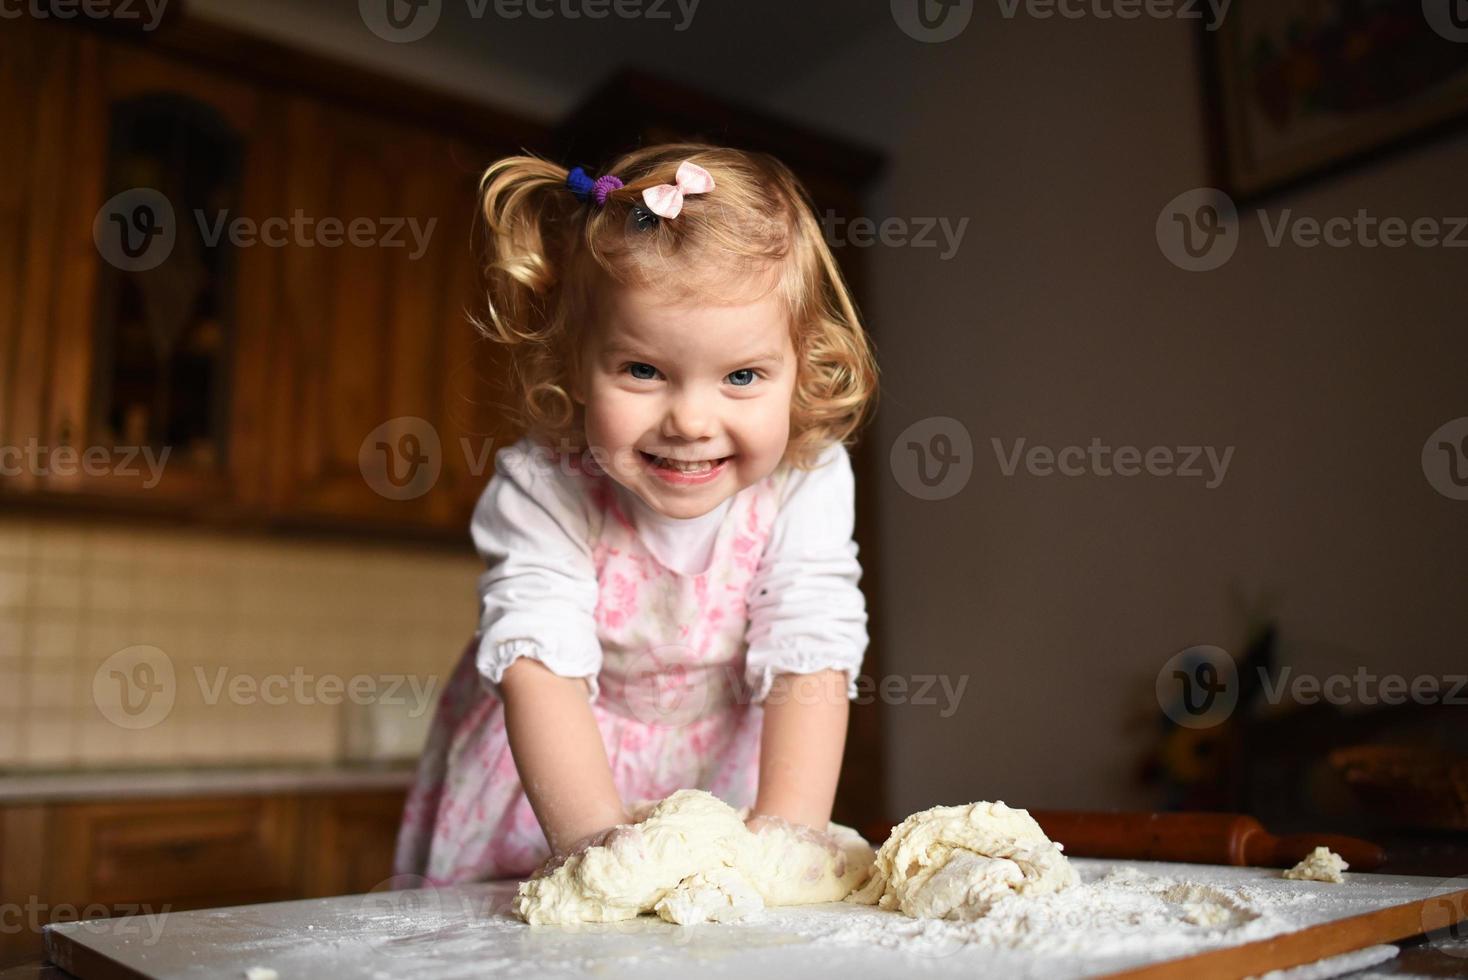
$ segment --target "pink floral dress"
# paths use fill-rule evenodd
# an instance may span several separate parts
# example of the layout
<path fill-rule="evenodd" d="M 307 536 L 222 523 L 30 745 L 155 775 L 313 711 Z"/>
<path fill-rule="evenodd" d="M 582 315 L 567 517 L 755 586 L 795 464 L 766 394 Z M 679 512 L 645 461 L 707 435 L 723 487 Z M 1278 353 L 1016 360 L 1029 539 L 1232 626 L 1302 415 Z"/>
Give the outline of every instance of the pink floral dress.
<path fill-rule="evenodd" d="M 744 682 L 748 593 L 777 512 L 781 483 L 790 472 L 785 467 L 735 495 L 716 533 L 711 562 L 701 574 L 684 574 L 663 566 L 640 539 L 605 474 L 582 471 L 598 590 L 595 623 L 604 658 L 597 678 L 601 695 L 590 704 L 607 752 L 615 785 L 624 803 L 661 798 L 680 788 L 702 788 L 738 808 L 752 805 L 756 794 L 762 706 L 752 702 Z M 503 703 L 490 692 L 476 668 L 477 640 L 468 646 L 442 695 L 405 809 L 395 860 L 396 873 L 422 875 L 435 885 L 526 876 L 548 855 L 549 847 L 519 780 L 506 733 Z"/>

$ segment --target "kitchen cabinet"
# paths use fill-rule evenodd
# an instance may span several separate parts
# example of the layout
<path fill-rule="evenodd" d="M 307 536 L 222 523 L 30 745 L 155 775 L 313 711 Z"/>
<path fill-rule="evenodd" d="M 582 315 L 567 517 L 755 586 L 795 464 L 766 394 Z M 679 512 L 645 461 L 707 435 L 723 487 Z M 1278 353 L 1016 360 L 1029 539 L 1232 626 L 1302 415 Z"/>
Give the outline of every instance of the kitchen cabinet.
<path fill-rule="evenodd" d="M 509 438 L 487 386 L 494 358 L 465 315 L 478 303 L 473 234 L 478 173 L 495 156 L 535 143 L 530 126 L 484 111 L 478 125 L 453 128 L 442 105 L 421 121 L 374 103 L 358 75 L 294 56 L 272 59 L 321 84 L 318 91 L 232 61 L 220 31 L 195 27 L 161 42 L 116 37 L 22 19 L 0 36 L 0 113 L 12 147 L 0 167 L 0 408 L 0 497 L 11 503 L 189 516 L 215 523 L 326 526 L 451 534 L 460 541 L 474 501 L 492 472 L 493 449 Z"/>
<path fill-rule="evenodd" d="M 24 466 L 7 466 L 0 476 L 4 491 L 142 497 L 156 504 L 230 497 L 250 498 L 260 391 L 247 382 L 260 372 L 262 318 L 255 293 L 237 287 L 263 278 L 265 255 L 199 249 L 186 204 L 194 204 L 182 166 L 229 170 L 228 185 L 198 189 L 234 211 L 258 211 L 268 205 L 274 173 L 263 147 L 270 99 L 249 86 L 126 44 L 21 20 L 0 39 L 6 71 L 0 86 L 17 152 L 7 154 L 6 236 L 19 246 L 0 259 L 1 375 L 10 383 L 0 420 L 6 446 L 35 447 Z M 157 268 L 130 272 L 115 266 L 116 251 L 141 242 L 131 219 L 167 220 L 152 210 L 131 210 L 127 196 L 104 211 L 113 194 L 143 184 L 175 202 L 173 253 Z M 198 144 L 206 132 L 218 133 L 230 159 L 203 160 Z M 163 479 L 145 463 L 150 456 L 163 460 Z"/>
<path fill-rule="evenodd" d="M 40 953 L 39 923 L 94 916 L 104 907 L 108 915 L 161 912 L 367 892 L 390 886 L 392 857 L 405 794 L 400 788 L 70 802 L 34 802 L 0 807 L 0 894 L 21 919 L 0 924 L 0 963 Z"/>
<path fill-rule="evenodd" d="M 282 199 L 306 215 L 356 228 L 370 245 L 331 247 L 309 242 L 281 251 L 273 337 L 278 366 L 268 384 L 279 396 L 271 431 L 277 433 L 270 494 L 271 510 L 296 520 L 452 527 L 460 531 L 488 472 L 472 472 L 474 441 L 497 430 L 484 382 L 489 369 L 487 342 L 479 341 L 465 314 L 476 302 L 470 238 L 481 161 L 466 144 L 428 131 L 383 122 L 302 99 L 291 99 L 285 110 L 286 188 Z M 308 235 L 324 236 L 321 220 Z"/>
<path fill-rule="evenodd" d="M 324 897 L 348 894 L 360 894 L 391 887 L 400 882 L 388 881 L 406 794 L 397 790 L 372 793 L 328 794 L 306 799 L 303 812 L 304 852 L 299 889 L 306 897 Z"/>
<path fill-rule="evenodd" d="M 46 832 L 48 868 L 45 888 L 61 902 L 82 906 L 93 903 L 116 907 L 132 903 L 180 908 L 280 900 L 296 894 L 300 852 L 300 801 L 286 797 L 229 797 L 197 800 L 162 800 L 58 805 L 51 808 Z"/>

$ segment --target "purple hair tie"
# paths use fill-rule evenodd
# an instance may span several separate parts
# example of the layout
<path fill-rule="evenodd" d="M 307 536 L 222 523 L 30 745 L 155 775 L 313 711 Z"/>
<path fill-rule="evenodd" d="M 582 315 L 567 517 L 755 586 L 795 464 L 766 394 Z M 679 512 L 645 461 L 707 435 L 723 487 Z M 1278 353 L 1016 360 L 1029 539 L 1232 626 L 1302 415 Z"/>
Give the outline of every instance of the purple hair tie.
<path fill-rule="evenodd" d="M 593 188 L 593 196 L 598 206 L 604 206 L 608 195 L 614 190 L 624 186 L 623 181 L 615 175 L 605 175 L 596 179 Z"/>

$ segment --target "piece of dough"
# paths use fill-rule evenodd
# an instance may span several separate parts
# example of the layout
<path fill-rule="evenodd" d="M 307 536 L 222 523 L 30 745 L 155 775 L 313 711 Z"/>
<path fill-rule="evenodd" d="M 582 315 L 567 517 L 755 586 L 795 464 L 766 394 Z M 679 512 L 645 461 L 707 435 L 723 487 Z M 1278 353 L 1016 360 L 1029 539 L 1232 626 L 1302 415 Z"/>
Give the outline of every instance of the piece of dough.
<path fill-rule="evenodd" d="M 700 872 L 688 877 L 655 904 L 654 910 L 664 921 L 685 925 L 738 920 L 763 909 L 765 904 L 761 895 L 736 868 L 724 867 L 706 872 Z"/>
<path fill-rule="evenodd" d="M 838 846 L 831 851 L 775 825 L 751 834 L 744 822 L 747 811 L 737 811 L 711 794 L 700 790 L 680 790 L 660 802 L 639 802 L 628 809 L 635 822 L 621 827 L 602 845 L 572 856 L 548 875 L 520 883 L 512 908 L 520 918 L 534 925 L 616 921 L 655 911 L 668 920 L 688 924 L 710 920 L 721 921 L 748 914 L 765 906 L 838 901 L 867 879 L 875 856 L 866 841 L 849 828 L 830 823 L 829 832 Z"/>
<path fill-rule="evenodd" d="M 1309 880 L 1333 883 L 1344 883 L 1342 872 L 1350 866 L 1340 855 L 1334 853 L 1324 846 L 1318 846 L 1295 866 L 1283 872 L 1283 878 L 1297 880 Z"/>
<path fill-rule="evenodd" d="M 1003 803 L 980 802 L 967 805 L 935 807 L 910 816 L 894 830 L 878 851 L 873 872 L 866 885 L 848 897 L 847 901 L 898 910 L 914 918 L 971 920 L 983 917 L 998 900 L 1014 894 L 1044 894 L 1075 885 L 1078 879 L 1060 849 L 1025 810 L 1009 808 Z"/>

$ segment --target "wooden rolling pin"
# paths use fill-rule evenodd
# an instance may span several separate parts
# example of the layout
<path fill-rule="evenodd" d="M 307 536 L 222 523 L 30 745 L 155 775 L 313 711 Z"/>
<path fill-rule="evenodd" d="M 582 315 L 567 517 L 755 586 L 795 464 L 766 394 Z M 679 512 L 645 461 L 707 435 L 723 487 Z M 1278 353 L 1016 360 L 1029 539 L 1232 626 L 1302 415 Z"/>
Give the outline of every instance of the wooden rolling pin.
<path fill-rule="evenodd" d="M 1380 867 L 1386 857 L 1381 847 L 1368 841 L 1340 835 L 1322 834 L 1273 835 L 1255 818 L 1241 814 L 1192 812 L 1172 813 L 1124 813 L 1057 811 L 1030 811 L 1049 837 L 1063 844 L 1065 853 L 1070 856 L 1270 867 L 1289 867 L 1299 862 L 1316 846 L 1324 845 L 1345 859 L 1353 871 L 1370 871 Z"/>

